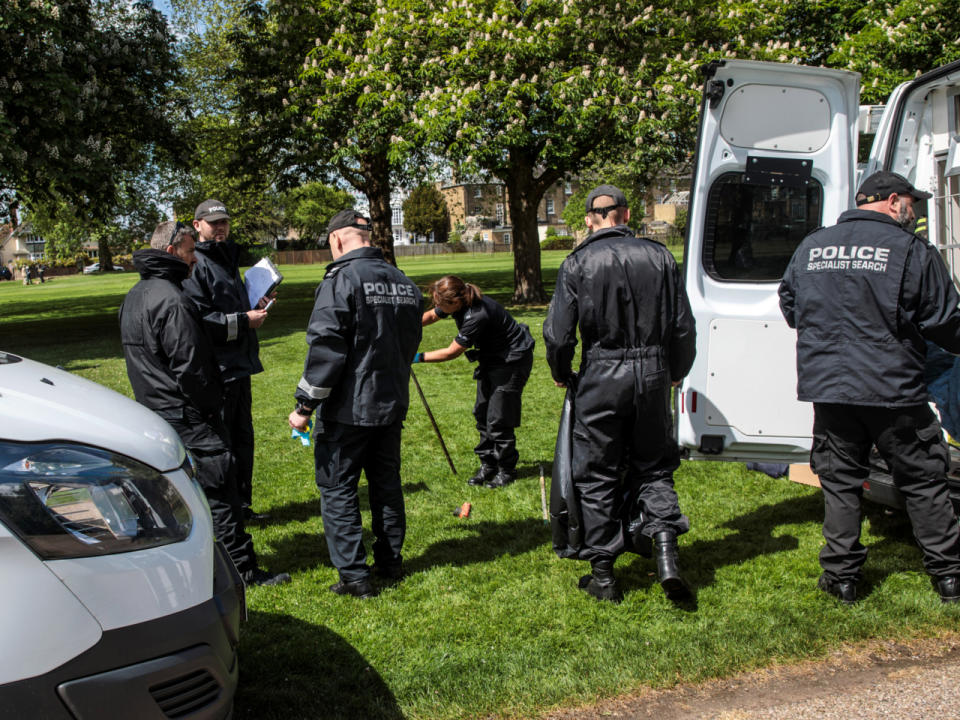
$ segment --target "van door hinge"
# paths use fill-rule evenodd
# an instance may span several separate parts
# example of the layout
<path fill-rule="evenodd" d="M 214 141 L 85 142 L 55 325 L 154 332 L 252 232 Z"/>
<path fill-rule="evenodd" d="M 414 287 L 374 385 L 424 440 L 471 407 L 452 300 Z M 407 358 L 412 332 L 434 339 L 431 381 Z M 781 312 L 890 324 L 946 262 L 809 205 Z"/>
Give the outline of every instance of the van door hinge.
<path fill-rule="evenodd" d="M 707 84 L 704 92 L 709 104 L 709 109 L 716 109 L 719 105 L 723 97 L 725 90 L 725 85 L 723 81 L 717 80 L 710 80 Z"/>

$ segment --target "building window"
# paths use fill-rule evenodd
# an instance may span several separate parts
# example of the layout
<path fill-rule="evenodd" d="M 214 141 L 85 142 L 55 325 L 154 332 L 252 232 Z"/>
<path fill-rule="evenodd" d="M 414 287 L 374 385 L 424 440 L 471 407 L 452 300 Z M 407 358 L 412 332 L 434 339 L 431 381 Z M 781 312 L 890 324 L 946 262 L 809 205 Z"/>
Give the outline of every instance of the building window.
<path fill-rule="evenodd" d="M 511 234 L 509 233 L 503 233 L 502 240 L 503 238 L 503 243 L 509 245 L 511 242 Z"/>
<path fill-rule="evenodd" d="M 555 215 L 555 206 L 553 198 L 548 198 L 546 201 L 546 215 Z"/>
<path fill-rule="evenodd" d="M 485 242 L 489 242 L 490 240 L 490 238 L 489 233 L 485 232 L 483 234 L 483 241 Z"/>
<path fill-rule="evenodd" d="M 474 197 L 477 198 L 482 198 L 483 194 L 483 191 L 481 186 L 475 186 L 474 191 Z"/>
<path fill-rule="evenodd" d="M 393 239 L 395 243 L 400 243 L 402 240 L 402 232 L 396 229 L 393 233 Z"/>
<path fill-rule="evenodd" d="M 402 207 L 392 207 L 392 225 L 402 225 L 403 221 Z"/>
<path fill-rule="evenodd" d="M 473 209 L 472 214 L 478 216 L 482 214 L 482 207 L 478 205 L 477 205 L 473 207 Z"/>
<path fill-rule="evenodd" d="M 496 206 L 496 218 L 498 225 L 503 225 L 505 220 L 505 208 L 503 203 L 498 203 Z"/>
<path fill-rule="evenodd" d="M 566 195 L 570 195 L 573 193 L 571 183 L 569 182 L 565 182 L 564 188 L 564 192 Z"/>

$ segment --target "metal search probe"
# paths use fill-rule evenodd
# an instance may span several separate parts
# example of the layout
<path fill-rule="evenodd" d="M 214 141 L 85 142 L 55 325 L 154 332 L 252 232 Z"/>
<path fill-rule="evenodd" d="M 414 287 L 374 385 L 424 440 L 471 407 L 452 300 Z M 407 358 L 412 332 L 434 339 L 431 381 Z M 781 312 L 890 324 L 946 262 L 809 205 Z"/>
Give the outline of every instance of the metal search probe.
<path fill-rule="evenodd" d="M 439 428 L 435 420 L 426 398 L 423 392 L 419 382 L 411 367 L 411 375 L 421 400 L 437 437 L 439 441 L 444 454 L 453 474 L 457 474 L 454 464 L 448 451 L 443 439 Z"/>
<path fill-rule="evenodd" d="M 540 484 L 540 491 L 541 505 L 544 523 L 549 523 L 549 517 L 547 509 L 546 494 L 544 471 L 543 463 L 539 464 L 540 476 L 539 480 Z"/>

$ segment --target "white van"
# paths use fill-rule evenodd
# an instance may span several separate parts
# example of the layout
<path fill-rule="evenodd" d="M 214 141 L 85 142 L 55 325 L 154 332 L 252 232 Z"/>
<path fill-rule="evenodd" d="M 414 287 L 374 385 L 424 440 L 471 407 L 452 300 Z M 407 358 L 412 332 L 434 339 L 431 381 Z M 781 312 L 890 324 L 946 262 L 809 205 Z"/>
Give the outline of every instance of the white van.
<path fill-rule="evenodd" d="M 813 405 L 796 400 L 795 332 L 787 326 L 779 310 L 778 286 L 781 276 L 801 238 L 817 227 L 834 224 L 841 213 L 855 204 L 860 75 L 848 71 L 728 59 L 707 68 L 684 261 L 685 281 L 698 328 L 697 359 L 675 397 L 678 442 L 691 459 L 808 463 L 811 441 Z M 960 271 L 960 175 L 960 61 L 898 86 L 885 106 L 863 176 L 881 169 L 895 171 L 935 197 L 916 208 L 929 220 L 929 239 L 939 247 L 956 280 Z M 872 477 L 866 494 L 889 505 L 902 503 L 888 476 Z M 953 500 L 960 501 L 960 482 L 951 479 Z"/>
<path fill-rule="evenodd" d="M 209 506 L 193 475 L 192 463 L 174 430 L 155 414 L 124 396 L 64 371 L 0 351 L 0 719 L 97 720 L 148 718 L 220 719 L 230 717 L 238 677 L 237 642 L 244 602 L 242 581 L 224 549 L 214 541 Z"/>

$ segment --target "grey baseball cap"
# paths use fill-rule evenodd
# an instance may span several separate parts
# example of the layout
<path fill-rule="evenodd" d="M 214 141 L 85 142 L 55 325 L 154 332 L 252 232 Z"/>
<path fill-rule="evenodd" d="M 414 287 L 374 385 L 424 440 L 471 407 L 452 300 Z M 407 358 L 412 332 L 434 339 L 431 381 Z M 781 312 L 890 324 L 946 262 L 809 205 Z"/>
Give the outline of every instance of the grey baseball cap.
<path fill-rule="evenodd" d="M 607 184 L 603 184 L 598 186 L 592 190 L 586 198 L 585 209 L 588 213 L 593 211 L 593 202 L 597 197 L 608 196 L 612 198 L 614 202 L 614 207 L 628 207 L 626 198 L 623 192 L 615 186 Z"/>
<path fill-rule="evenodd" d="M 225 206 L 221 201 L 214 199 L 208 199 L 198 205 L 195 211 L 195 220 L 205 220 L 209 222 L 225 219 L 230 219 L 230 216 Z"/>

